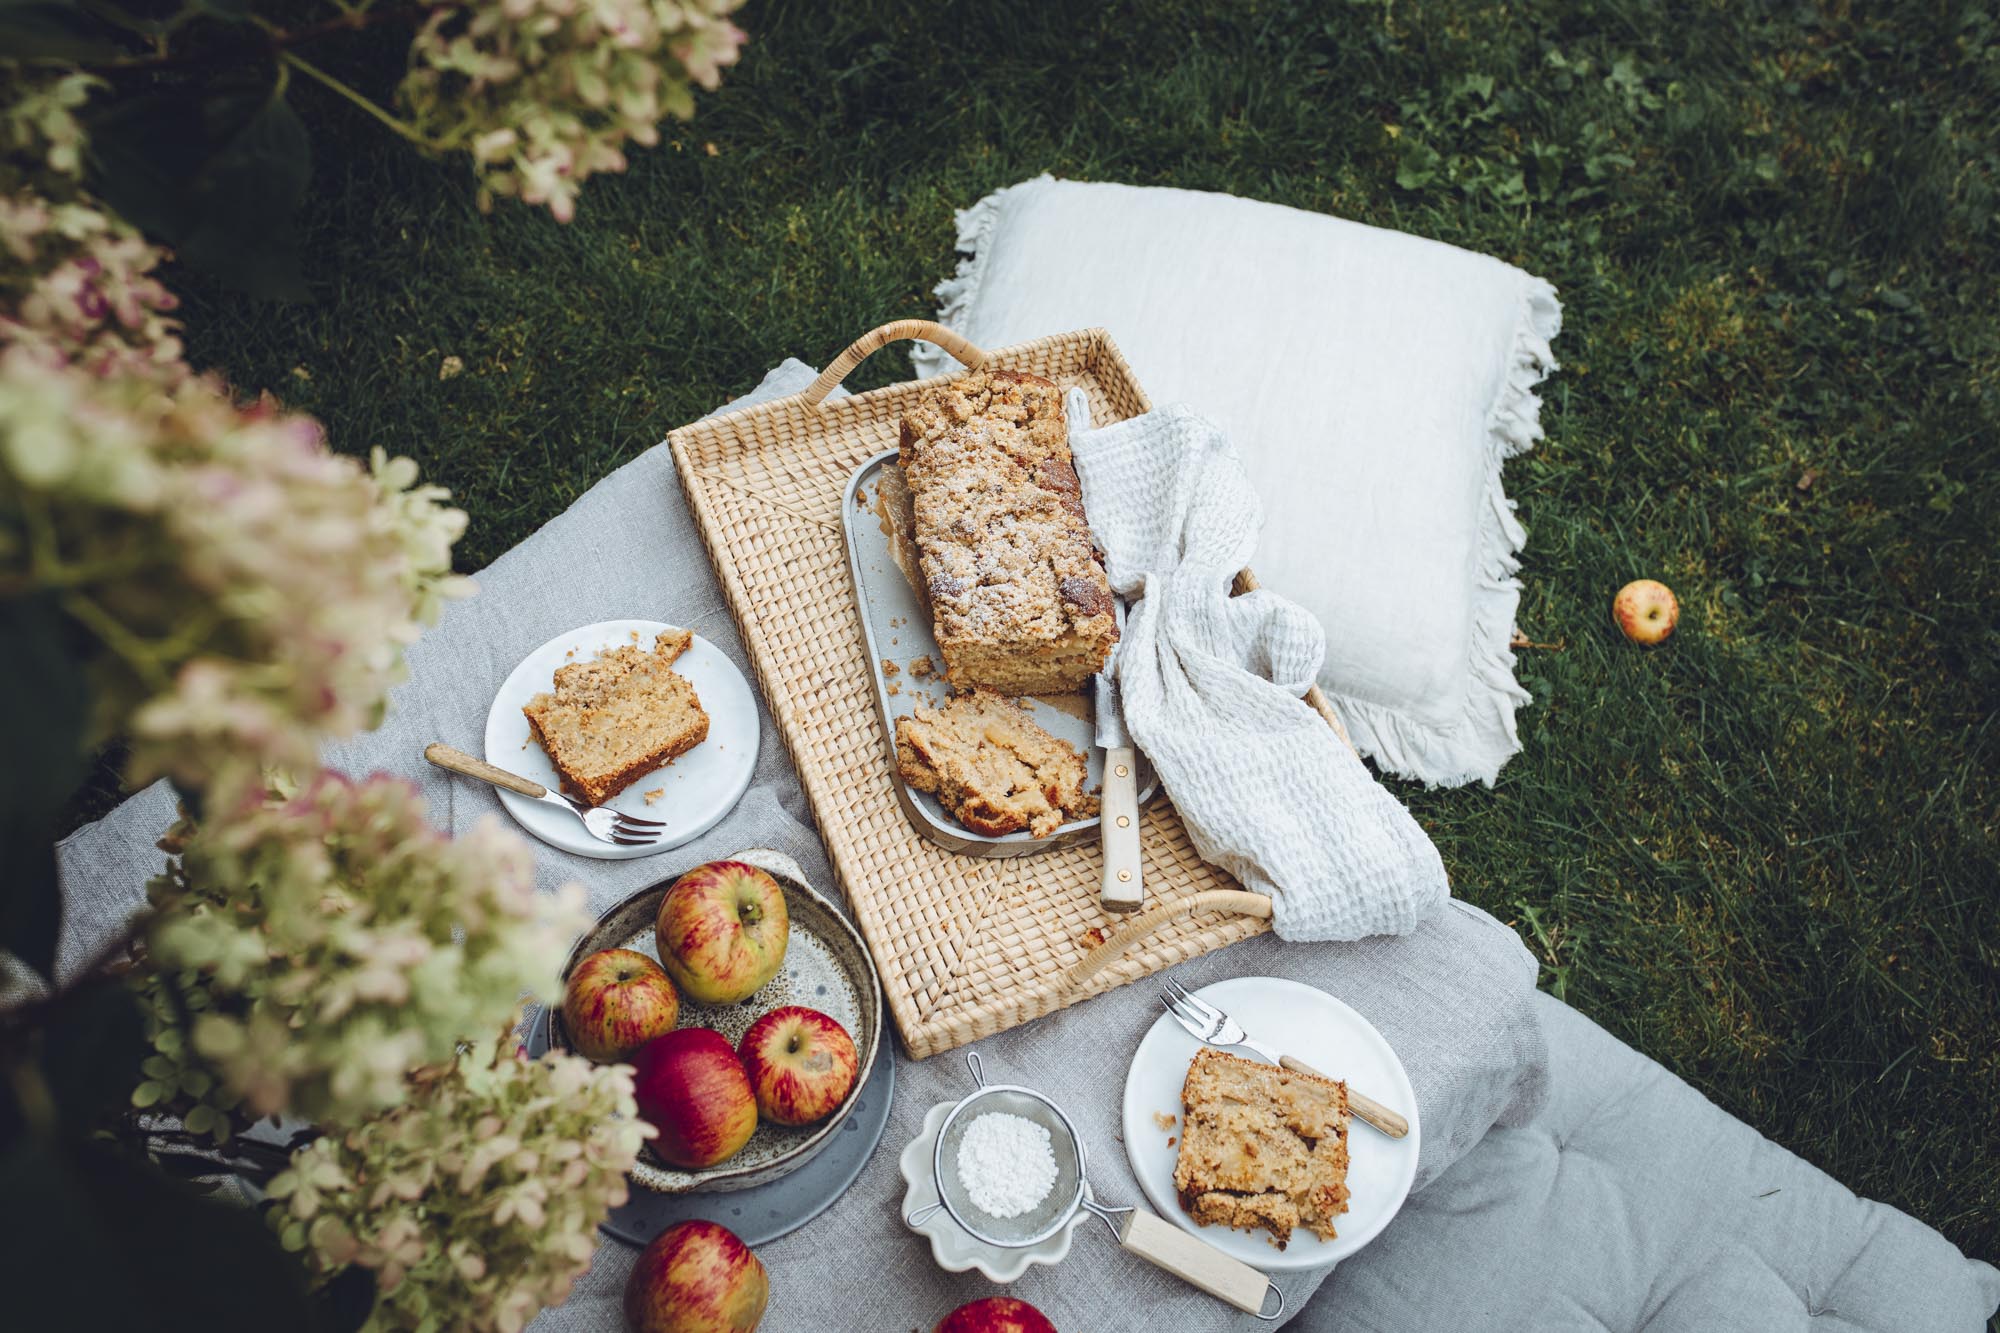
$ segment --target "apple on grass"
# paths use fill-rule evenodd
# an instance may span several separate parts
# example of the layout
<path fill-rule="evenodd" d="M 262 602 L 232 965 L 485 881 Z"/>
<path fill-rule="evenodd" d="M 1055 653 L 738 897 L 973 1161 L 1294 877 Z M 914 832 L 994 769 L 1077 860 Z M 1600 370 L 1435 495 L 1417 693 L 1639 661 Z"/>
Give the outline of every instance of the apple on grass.
<path fill-rule="evenodd" d="M 576 965 L 567 981 L 562 1009 L 563 1024 L 576 1051 L 599 1063 L 625 1060 L 645 1042 L 673 1030 L 678 1022 L 679 998 L 671 980 L 658 963 L 636 950 L 617 948 L 594 952 Z"/>
<path fill-rule="evenodd" d="M 766 871 L 743 862 L 719 861 L 698 866 L 678 878 L 662 900 L 656 921 L 656 939 L 662 964 L 680 989 L 696 1000 L 710 1004 L 736 1003 L 748 997 L 780 971 L 785 955 L 789 931 L 789 916 L 783 889 Z"/>
<path fill-rule="evenodd" d="M 1635 580 L 1621 588 L 1615 596 L 1612 608 L 1613 619 L 1629 640 L 1647 646 L 1657 645 L 1672 634 L 1677 624 L 1679 610 L 1677 601 L 1671 590 L 1657 580 Z"/>
<path fill-rule="evenodd" d="M 737 1051 L 752 1085 L 761 1118 L 780 1124 L 797 1127 L 823 1119 L 839 1107 L 853 1087 L 858 1073 L 858 1055 L 851 1037 L 838 1021 L 819 1011 L 799 1006 L 784 1006 L 760 1016 L 744 1034 Z"/>
<path fill-rule="evenodd" d="M 622 1301 L 626 1320 L 633 1333 L 751 1333 L 759 1324 L 768 1302 L 769 1286 L 766 1270 L 754 1253 L 731 1231 L 713 1222 L 694 1220 L 677 1224 L 664 1231 L 642 1251 L 628 1279 Z"/>
<path fill-rule="evenodd" d="M 1035 1307 L 1020 1299 L 994 1295 L 958 1307 L 936 1325 L 934 1333 L 1057 1333 L 1054 1324 Z"/>
<path fill-rule="evenodd" d="M 672 1031 L 645 1044 L 633 1056 L 635 1095 L 640 1115 L 658 1130 L 651 1148 L 663 1160 L 684 1170 L 713 1166 L 738 1152 L 754 1133 L 758 1118 L 756 1101 L 749 1080 L 733 1048 L 720 1033 L 703 1027 Z"/>

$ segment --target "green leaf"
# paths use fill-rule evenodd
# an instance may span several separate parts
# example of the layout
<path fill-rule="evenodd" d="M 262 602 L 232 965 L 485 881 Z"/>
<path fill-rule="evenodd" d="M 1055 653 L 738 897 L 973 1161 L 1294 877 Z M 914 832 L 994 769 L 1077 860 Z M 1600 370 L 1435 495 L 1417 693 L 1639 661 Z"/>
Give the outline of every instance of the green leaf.
<path fill-rule="evenodd" d="M 186 1330 L 322 1328 L 298 1261 L 285 1255 L 255 1211 L 210 1199 L 102 1142 L 68 1135 L 52 1140 L 22 1133 L 0 1158 L 0 1194 L 12 1219 L 32 1219 L 32 1224 L 10 1228 L 9 1244 L 0 1247 L 0 1290 L 7 1291 L 6 1324 L 24 1329 L 107 1328 Z"/>
<path fill-rule="evenodd" d="M 321 1309 L 327 1333 L 355 1333 L 367 1320 L 375 1305 L 377 1292 L 376 1276 L 372 1270 L 357 1266 L 351 1266 L 340 1271 L 314 1295 Z"/>
<path fill-rule="evenodd" d="M 89 62 L 112 59 L 126 53 L 109 28 L 70 0 L 0 0 L 0 50 L 11 60 L 32 60 Z"/>
<path fill-rule="evenodd" d="M 202 223 L 183 243 L 181 256 L 231 281 L 252 295 L 302 301 L 308 298 L 300 262 L 296 217 L 311 177 L 310 138 L 295 111 L 283 98 L 270 98 L 207 165 L 201 189 Z"/>
<path fill-rule="evenodd" d="M 269 299 L 306 300 L 295 218 L 311 176 L 310 140 L 301 121 L 286 101 L 232 72 L 206 85 L 148 93 L 121 100 L 91 117 L 92 183 L 114 207 L 141 228 L 178 251 L 181 258 L 243 292 Z"/>
<path fill-rule="evenodd" d="M 147 1047 L 143 1020 L 135 995 L 121 978 L 97 975 L 68 990 L 49 1008 L 41 1039 L 41 1070 L 66 1121 L 79 1126 L 90 1126 L 129 1103 Z"/>
<path fill-rule="evenodd" d="M 1404 136 L 1395 182 L 1402 188 L 1410 190 L 1421 190 L 1434 179 L 1442 162 L 1441 156 L 1434 150 L 1412 137 Z"/>
<path fill-rule="evenodd" d="M 53 845 L 55 821 L 67 798 L 87 772 L 88 687 L 74 665 L 71 626 L 47 595 L 0 601 L 0 675 L 0 732 L 9 738 L 10 763 L 0 767 L 0 865 L 7 868 L 0 900 L 0 945 L 46 976 L 52 976 L 60 922 L 60 898 Z"/>

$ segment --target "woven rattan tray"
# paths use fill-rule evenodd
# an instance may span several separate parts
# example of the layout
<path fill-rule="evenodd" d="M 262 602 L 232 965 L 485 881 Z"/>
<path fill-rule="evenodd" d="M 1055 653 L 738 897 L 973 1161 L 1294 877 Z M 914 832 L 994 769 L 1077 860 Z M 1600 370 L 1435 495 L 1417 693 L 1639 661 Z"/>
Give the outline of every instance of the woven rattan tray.
<path fill-rule="evenodd" d="M 897 338 L 930 338 L 966 364 L 1025 370 L 1086 391 L 1095 422 L 1115 422 L 1151 409 L 1117 347 L 1100 329 L 1062 334 L 987 354 L 930 321 L 908 320 L 880 327 L 850 346 L 805 393 L 676 429 L 669 437 L 681 481 L 772 714 L 794 761 L 840 883 L 877 965 L 892 1015 L 909 1053 L 919 1059 L 986 1036 L 1267 929 L 1269 904 L 1199 858 L 1169 800 L 1158 796 L 1143 809 L 1144 877 L 1151 909 L 1135 917 L 1109 915 L 1098 904 L 1100 853 L 1095 845 L 1074 846 L 1031 857 L 997 859 L 957 855 L 920 837 L 897 802 L 891 780 L 891 746 L 881 727 L 851 584 L 841 510 L 847 479 L 864 460 L 897 442 L 899 417 L 934 380 L 901 384 L 830 401 L 825 396 L 867 355 Z M 1308 699 L 1338 728 L 1317 689 Z M 1237 591 L 1256 586 L 1245 570 Z"/>

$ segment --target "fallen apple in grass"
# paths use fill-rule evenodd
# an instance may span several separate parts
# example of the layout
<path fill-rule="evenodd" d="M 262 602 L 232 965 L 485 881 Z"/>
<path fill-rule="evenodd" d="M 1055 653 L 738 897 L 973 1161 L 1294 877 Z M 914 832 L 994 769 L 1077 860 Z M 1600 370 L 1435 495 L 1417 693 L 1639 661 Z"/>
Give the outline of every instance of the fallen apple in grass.
<path fill-rule="evenodd" d="M 1024 1301 L 1007 1296 L 993 1296 L 974 1301 L 957 1308 L 937 1324 L 934 1333 L 1057 1333 L 1054 1324 L 1036 1308 Z"/>
<path fill-rule="evenodd" d="M 728 1041 L 712 1029 L 690 1028 L 673 1031 L 644 1044 L 634 1055 L 636 1100 L 640 1115 L 659 1131 L 651 1149 L 664 1161 L 686 1170 L 716 1165 L 742 1149 L 757 1125 L 757 1105 L 748 1077 Z"/>
<path fill-rule="evenodd" d="M 672 981 L 658 963 L 636 950 L 618 948 L 594 952 L 575 966 L 566 985 L 561 1017 L 573 1047 L 588 1058 L 599 1063 L 625 1060 L 645 1042 L 673 1030 L 678 1022 L 679 998 Z"/>
<path fill-rule="evenodd" d="M 1671 590 L 1658 581 L 1648 579 L 1630 582 L 1619 590 L 1612 605 L 1613 619 L 1629 640 L 1647 646 L 1658 644 L 1672 634 L 1677 624 L 1679 611 L 1677 600 Z"/>
<path fill-rule="evenodd" d="M 800 1126 L 825 1118 L 839 1107 L 853 1087 L 858 1073 L 858 1055 L 851 1036 L 838 1021 L 819 1011 L 799 1006 L 785 1006 L 762 1015 L 749 1027 L 737 1049 L 753 1088 L 761 1118 L 789 1126 Z"/>
<path fill-rule="evenodd" d="M 663 965 L 676 984 L 690 997 L 707 1004 L 735 1003 L 750 996 L 780 970 L 789 936 L 789 914 L 783 890 L 772 876 L 756 866 L 736 861 L 719 861 L 701 865 L 679 877 L 662 900 L 656 921 L 656 940 Z"/>
<path fill-rule="evenodd" d="M 699 1220 L 678 1223 L 660 1234 L 641 1253 L 627 1281 L 623 1301 L 625 1317 L 633 1333 L 750 1333 L 759 1325 L 770 1295 L 767 1272 L 759 1259 L 734 1233 L 716 1223 Z"/>

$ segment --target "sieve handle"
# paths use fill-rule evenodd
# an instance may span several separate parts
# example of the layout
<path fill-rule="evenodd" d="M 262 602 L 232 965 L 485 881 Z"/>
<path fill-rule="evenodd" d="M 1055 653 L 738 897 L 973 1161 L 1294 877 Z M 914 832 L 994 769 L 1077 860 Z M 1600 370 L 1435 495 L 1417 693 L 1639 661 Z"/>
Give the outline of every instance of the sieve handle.
<path fill-rule="evenodd" d="M 1272 1320 L 1284 1311 L 1283 1290 L 1278 1290 L 1278 1309 L 1269 1316 L 1261 1314 L 1268 1292 L 1277 1288 L 1265 1274 L 1229 1256 L 1144 1209 L 1132 1209 L 1119 1227 L 1119 1243 L 1125 1250 L 1245 1312 Z"/>

